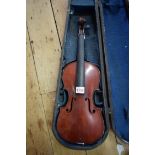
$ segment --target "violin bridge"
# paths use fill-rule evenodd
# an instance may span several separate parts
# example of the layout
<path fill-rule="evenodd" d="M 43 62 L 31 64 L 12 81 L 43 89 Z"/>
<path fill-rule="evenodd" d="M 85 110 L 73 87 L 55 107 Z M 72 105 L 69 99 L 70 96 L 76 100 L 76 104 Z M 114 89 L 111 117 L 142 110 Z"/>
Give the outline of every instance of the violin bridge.
<path fill-rule="evenodd" d="M 85 92 L 85 87 L 76 87 L 76 94 L 84 94 Z"/>

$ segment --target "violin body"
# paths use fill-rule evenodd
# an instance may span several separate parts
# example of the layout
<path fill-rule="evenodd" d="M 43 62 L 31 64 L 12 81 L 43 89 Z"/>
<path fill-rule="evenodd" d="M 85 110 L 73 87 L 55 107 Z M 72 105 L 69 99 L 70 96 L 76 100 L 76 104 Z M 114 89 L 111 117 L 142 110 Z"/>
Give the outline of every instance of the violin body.
<path fill-rule="evenodd" d="M 99 89 L 100 77 L 100 71 L 97 66 L 94 65 L 89 62 L 84 61 L 84 41 L 85 37 L 84 30 L 84 22 L 83 18 L 79 18 L 79 33 L 78 48 L 77 61 L 68 64 L 64 67 L 62 75 L 62 79 L 64 88 L 66 91 L 68 95 L 66 103 L 64 106 L 60 107 L 58 116 L 57 121 L 57 130 L 59 134 L 62 138 L 68 142 L 72 143 L 93 144 L 103 136 L 105 128 L 104 123 L 102 108 L 100 108 L 95 105 L 94 98 L 94 92 Z"/>
<path fill-rule="evenodd" d="M 76 72 L 76 68 L 77 64 L 75 61 L 74 63 L 68 64 L 64 69 L 62 78 L 64 82 L 65 80 L 64 87 L 68 93 L 68 101 L 66 106 L 60 108 L 60 113 L 58 118 L 57 127 L 59 133 L 60 133 L 61 137 L 67 141 L 74 143 L 82 143 L 89 144 L 93 143 L 99 139 L 103 135 L 104 127 L 104 123 L 101 108 L 96 107 L 93 100 L 93 96 L 94 90 L 98 89 L 99 87 L 100 74 L 99 69 L 95 66 L 87 62 L 85 62 L 85 76 L 86 86 L 87 84 L 85 95 L 79 95 L 75 98 L 75 88 Z"/>

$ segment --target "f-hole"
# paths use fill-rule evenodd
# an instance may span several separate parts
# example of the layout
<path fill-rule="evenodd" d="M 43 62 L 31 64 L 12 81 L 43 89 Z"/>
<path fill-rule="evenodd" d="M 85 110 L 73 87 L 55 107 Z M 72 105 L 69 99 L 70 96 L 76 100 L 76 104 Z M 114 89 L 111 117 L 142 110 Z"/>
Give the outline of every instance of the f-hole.
<path fill-rule="evenodd" d="M 91 105 L 90 100 L 91 99 L 87 98 L 89 107 L 89 111 L 92 113 L 95 113 L 97 111 L 93 108 L 91 111 Z"/>
<path fill-rule="evenodd" d="M 70 109 L 68 108 L 66 108 L 66 112 L 68 113 L 72 111 L 73 98 L 74 97 L 72 97 Z"/>

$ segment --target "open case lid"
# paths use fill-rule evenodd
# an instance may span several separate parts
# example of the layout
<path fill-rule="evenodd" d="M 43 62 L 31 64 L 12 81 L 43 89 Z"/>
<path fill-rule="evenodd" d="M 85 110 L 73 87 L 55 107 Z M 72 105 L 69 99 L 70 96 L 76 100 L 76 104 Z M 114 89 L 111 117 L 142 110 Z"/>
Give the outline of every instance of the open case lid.
<path fill-rule="evenodd" d="M 109 98 L 109 102 L 112 108 L 112 122 L 113 128 L 117 136 L 121 139 L 127 142 L 129 142 L 129 23 L 128 12 L 127 12 L 125 4 L 125 0 L 101 0 L 99 1 L 100 5 L 100 13 L 101 19 L 103 40 L 105 55 L 107 75 Z"/>

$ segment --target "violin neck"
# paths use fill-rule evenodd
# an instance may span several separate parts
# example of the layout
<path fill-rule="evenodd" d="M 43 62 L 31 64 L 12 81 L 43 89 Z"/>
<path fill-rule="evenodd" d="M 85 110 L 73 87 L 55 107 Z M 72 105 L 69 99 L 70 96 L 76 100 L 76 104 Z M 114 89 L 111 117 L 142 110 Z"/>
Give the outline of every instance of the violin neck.
<path fill-rule="evenodd" d="M 79 33 L 78 38 L 78 45 L 77 60 L 77 67 L 76 82 L 76 93 L 79 94 L 84 94 L 85 90 L 85 68 L 84 64 L 85 66 L 84 59 L 84 44 L 85 36 L 84 31 L 83 33 Z"/>

